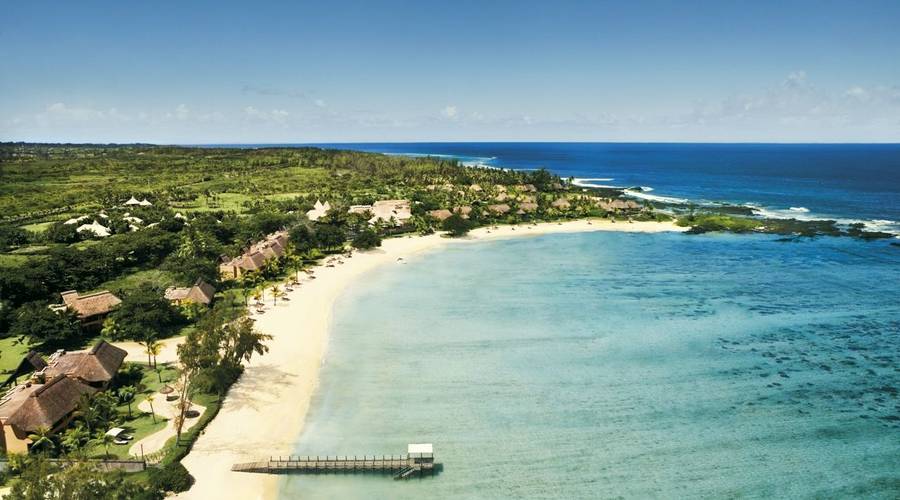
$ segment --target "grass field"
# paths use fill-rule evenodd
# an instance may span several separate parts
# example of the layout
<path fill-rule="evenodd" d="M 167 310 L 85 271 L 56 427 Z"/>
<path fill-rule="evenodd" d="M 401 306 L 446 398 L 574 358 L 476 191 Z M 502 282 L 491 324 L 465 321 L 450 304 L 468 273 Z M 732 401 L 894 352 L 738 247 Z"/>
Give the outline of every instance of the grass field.
<path fill-rule="evenodd" d="M 24 342 L 20 343 L 17 338 L 11 337 L 10 338 L 0 339 L 0 375 L 7 374 L 15 369 L 25 354 L 29 351 L 30 347 Z M 6 379 L 1 376 L 0 378 Z"/>
<path fill-rule="evenodd" d="M 108 290 L 114 293 L 122 292 L 127 293 L 148 285 L 160 289 L 164 289 L 175 284 L 175 279 L 169 272 L 157 269 L 150 269 L 136 272 L 104 283 L 96 290 Z"/>
<path fill-rule="evenodd" d="M 139 403 L 145 400 L 148 396 L 157 392 L 166 384 L 173 385 L 178 376 L 178 370 L 167 364 L 159 364 L 159 373 L 144 363 L 132 363 L 142 367 L 143 375 L 138 387 L 138 391 L 131 405 L 132 417 L 128 418 L 128 404 L 121 404 L 116 408 L 123 417 L 123 421 L 118 425 L 126 430 L 134 439 L 125 445 L 109 444 L 109 458 L 128 458 L 128 451 L 133 443 L 164 428 L 166 424 L 166 420 L 158 416 L 154 417 L 137 409 Z M 101 459 L 105 452 L 104 444 L 96 444 L 86 449 L 87 455 Z"/>

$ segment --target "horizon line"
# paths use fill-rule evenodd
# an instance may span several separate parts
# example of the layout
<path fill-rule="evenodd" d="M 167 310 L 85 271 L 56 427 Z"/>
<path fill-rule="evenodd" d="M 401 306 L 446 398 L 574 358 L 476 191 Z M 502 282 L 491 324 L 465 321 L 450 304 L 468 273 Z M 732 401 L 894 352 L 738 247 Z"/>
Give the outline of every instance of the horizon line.
<path fill-rule="evenodd" d="M 191 147 L 228 146 L 306 146 L 327 145 L 380 144 L 628 144 L 703 145 L 900 145 L 900 140 L 895 142 L 879 141 L 866 142 L 858 141 L 704 141 L 611 141 L 571 140 L 421 140 L 399 141 L 327 141 L 305 142 L 188 142 L 181 143 L 129 141 L 125 142 L 112 141 L 108 142 L 92 141 L 43 141 L 21 140 L 0 141 L 0 145 L 16 144 L 96 146 L 124 146 L 135 145 Z"/>

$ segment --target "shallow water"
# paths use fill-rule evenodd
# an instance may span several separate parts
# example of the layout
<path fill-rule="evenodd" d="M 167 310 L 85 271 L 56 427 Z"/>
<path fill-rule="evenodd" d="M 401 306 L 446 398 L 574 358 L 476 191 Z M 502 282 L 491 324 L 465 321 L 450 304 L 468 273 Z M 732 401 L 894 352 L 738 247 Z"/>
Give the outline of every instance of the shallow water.
<path fill-rule="evenodd" d="M 314 455 L 403 453 L 408 442 L 432 442 L 445 471 L 435 478 L 396 482 L 385 476 L 287 476 L 282 482 L 282 498 L 542 498 L 846 497 L 897 498 L 900 491 L 900 247 L 832 238 L 786 244 L 763 236 L 592 233 L 556 235 L 453 246 L 369 273 L 339 300 L 321 385 L 295 452 Z"/>

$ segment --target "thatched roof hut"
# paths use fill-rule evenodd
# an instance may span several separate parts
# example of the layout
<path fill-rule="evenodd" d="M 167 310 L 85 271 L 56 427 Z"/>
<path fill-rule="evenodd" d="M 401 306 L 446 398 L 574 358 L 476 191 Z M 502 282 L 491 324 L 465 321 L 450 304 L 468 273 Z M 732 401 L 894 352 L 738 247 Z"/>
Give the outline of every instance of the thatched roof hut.
<path fill-rule="evenodd" d="M 571 203 L 565 198 L 559 198 L 551 203 L 551 206 L 558 209 L 568 209 L 571 205 Z"/>
<path fill-rule="evenodd" d="M 440 209 L 434 210 L 429 211 L 429 215 L 437 220 L 442 221 L 448 218 L 452 215 L 452 211 L 445 209 Z"/>
<path fill-rule="evenodd" d="M 504 214 L 510 212 L 510 206 L 506 204 L 497 204 L 493 205 L 488 205 L 488 210 L 497 214 Z"/>
<path fill-rule="evenodd" d="M 108 314 L 111 310 L 123 302 L 117 296 L 106 290 L 101 291 L 85 295 L 80 295 L 74 290 L 60 293 L 65 307 L 75 312 L 79 318 L 84 322 L 89 322 L 91 319 Z"/>
<path fill-rule="evenodd" d="M 519 204 L 519 207 L 522 211 L 527 213 L 536 211 L 538 209 L 538 205 L 537 203 L 529 202 L 524 202 Z"/>
<path fill-rule="evenodd" d="M 34 432 L 40 427 L 55 429 L 58 425 L 62 421 L 74 411 L 82 394 L 97 392 L 94 388 L 87 386 L 72 378 L 59 374 L 44 384 L 28 384 L 17 387 L 0 404 L 0 421 L 5 425 L 12 426 L 17 435 L 24 437 L 30 432 Z"/>
<path fill-rule="evenodd" d="M 79 380 L 92 386 L 105 387 L 117 373 L 127 355 L 126 351 L 101 340 L 88 351 L 58 352 L 51 356 L 50 361 L 44 371 L 47 377 L 55 377 L 59 375 L 65 375 Z"/>
<path fill-rule="evenodd" d="M 215 292 L 215 288 L 206 282 L 202 278 L 198 278 L 192 287 L 170 287 L 166 289 L 164 297 L 171 302 L 178 304 L 189 302 L 208 305 L 212 302 Z"/>
<path fill-rule="evenodd" d="M 470 206 L 458 206 L 453 209 L 453 212 L 460 215 L 463 218 L 468 219 L 470 214 L 472 211 L 472 207 Z"/>

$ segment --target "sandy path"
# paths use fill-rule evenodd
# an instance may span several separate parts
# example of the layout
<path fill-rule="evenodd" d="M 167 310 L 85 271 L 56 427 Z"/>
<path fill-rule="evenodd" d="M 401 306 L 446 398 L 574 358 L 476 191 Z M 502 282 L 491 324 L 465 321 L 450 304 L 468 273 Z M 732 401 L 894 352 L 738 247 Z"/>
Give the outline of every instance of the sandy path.
<path fill-rule="evenodd" d="M 172 337 L 161 341 L 162 345 L 160 353 L 156 358 L 158 363 L 168 363 L 177 361 L 177 346 L 184 342 L 184 337 Z M 127 361 L 134 362 L 146 362 L 147 358 L 146 350 L 143 346 L 136 342 L 127 341 L 125 342 L 115 342 L 111 344 L 127 351 Z"/>
<path fill-rule="evenodd" d="M 292 452 L 318 381 L 318 372 L 325 354 L 334 301 L 356 278 L 381 265 L 389 264 L 444 245 L 551 233 L 599 231 L 657 232 L 686 230 L 671 223 L 589 221 L 581 220 L 559 224 L 548 223 L 477 229 L 464 239 L 448 239 L 437 235 L 385 239 L 381 248 L 365 252 L 357 252 L 343 264 L 332 267 L 317 266 L 314 280 L 306 280 L 287 296 L 291 299 L 273 306 L 271 299 L 265 301 L 266 313 L 253 315 L 260 330 L 273 336 L 268 354 L 254 357 L 241 378 L 228 393 L 221 410 L 197 441 L 192 451 L 182 462 L 196 479 L 195 485 L 178 498 L 207 499 L 259 499 L 277 497 L 278 477 L 259 474 L 237 473 L 229 471 L 233 464 L 266 458 L 270 455 L 286 455 Z"/>
<path fill-rule="evenodd" d="M 129 450 L 129 455 L 138 456 L 150 454 L 162 449 L 168 440 L 176 436 L 175 417 L 178 413 L 178 400 L 166 401 L 166 395 L 159 393 L 154 393 L 153 409 L 158 418 L 167 419 L 166 427 L 134 443 Z M 187 431 L 199 421 L 199 417 L 185 419 L 182 432 Z M 144 399 L 136 408 L 146 413 L 151 413 L 151 406 L 148 400 Z M 204 413 L 205 407 L 192 403 L 191 409 L 197 411 L 200 416 Z"/>

